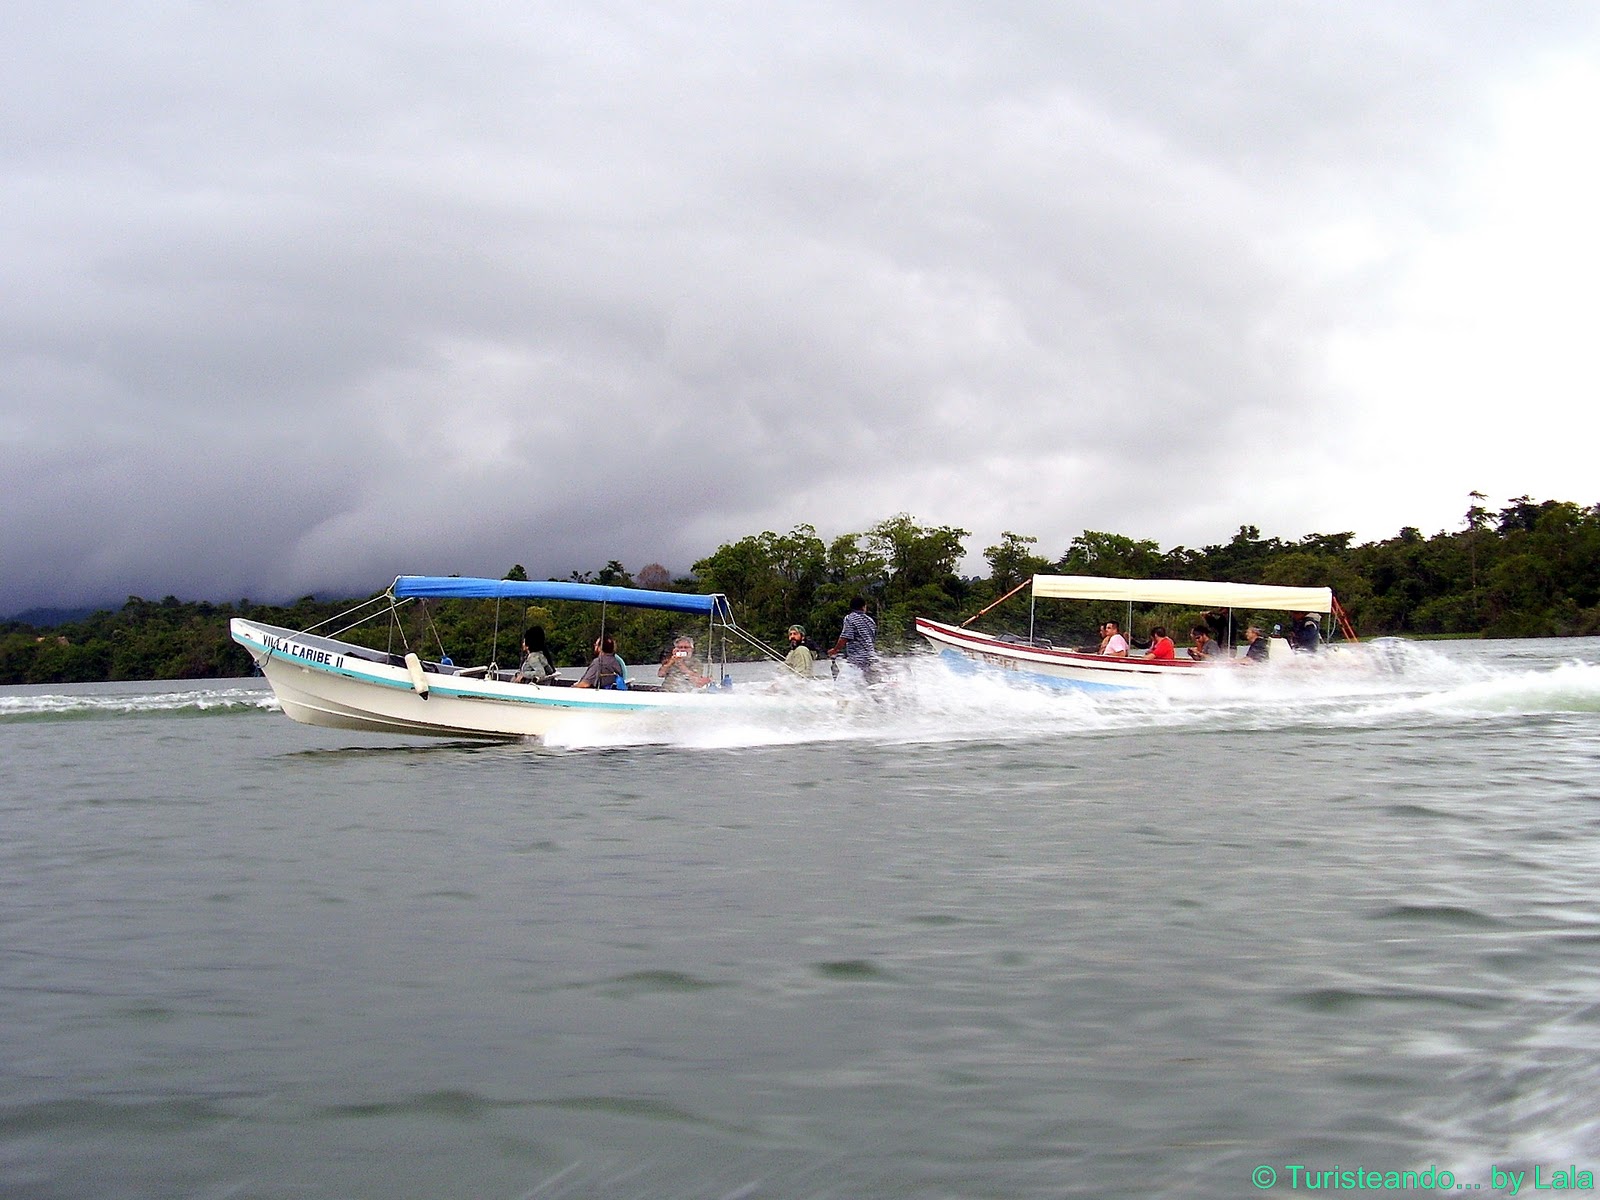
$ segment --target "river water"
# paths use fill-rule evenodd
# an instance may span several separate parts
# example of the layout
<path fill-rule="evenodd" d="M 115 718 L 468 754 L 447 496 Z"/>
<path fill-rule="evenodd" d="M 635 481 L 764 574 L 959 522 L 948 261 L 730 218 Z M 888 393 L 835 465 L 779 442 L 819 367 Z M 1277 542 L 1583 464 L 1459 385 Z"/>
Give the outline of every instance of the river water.
<path fill-rule="evenodd" d="M 1401 645 L 1395 673 L 1327 661 L 1256 690 L 1230 679 L 1187 701 L 1089 698 L 952 674 L 934 657 L 905 661 L 888 702 L 839 701 L 829 686 L 746 706 L 762 684 L 742 680 L 724 717 L 622 737 L 573 731 L 558 746 L 438 744 L 305 728 L 281 716 L 261 680 L 0 690 L 0 1196 L 19 1198 L 985 1197 L 1246 1196 L 1334 1186 L 1323 1172 L 1397 1172 L 1494 1196 L 1600 1167 L 1600 639 Z"/>

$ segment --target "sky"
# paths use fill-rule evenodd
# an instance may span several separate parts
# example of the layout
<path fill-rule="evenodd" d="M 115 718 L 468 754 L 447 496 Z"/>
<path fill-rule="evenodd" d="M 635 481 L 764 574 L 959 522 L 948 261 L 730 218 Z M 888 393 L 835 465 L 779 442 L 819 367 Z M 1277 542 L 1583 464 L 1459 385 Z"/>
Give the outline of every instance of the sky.
<path fill-rule="evenodd" d="M 1350 530 L 1359 542 L 1460 527 L 1475 489 L 1491 510 L 1517 496 L 1597 504 L 1600 293 L 1600 7 L 1586 2 L 1183 0 L 849 0 L 765 5 L 671 0 L 203 3 L 70 0 L 11 9 L 0 66 L 0 614 L 146 598 L 270 601 L 376 593 L 397 574 L 547 575 L 660 562 L 676 573 L 739 537 L 809 523 L 827 540 L 898 515 L 969 530 L 967 572 L 1010 530 L 1053 558 L 1086 529 L 1194 547 L 1227 541 L 1242 524 L 1283 539 Z"/>

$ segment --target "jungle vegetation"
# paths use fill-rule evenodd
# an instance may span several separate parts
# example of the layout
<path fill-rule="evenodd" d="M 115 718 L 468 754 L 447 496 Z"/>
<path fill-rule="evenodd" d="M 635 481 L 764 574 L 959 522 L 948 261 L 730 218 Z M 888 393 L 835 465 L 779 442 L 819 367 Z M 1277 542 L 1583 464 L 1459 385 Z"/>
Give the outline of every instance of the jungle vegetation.
<path fill-rule="evenodd" d="M 1353 533 L 1313 533 L 1287 542 L 1244 524 L 1226 544 L 1163 549 L 1154 541 L 1086 529 L 1052 558 L 1033 536 L 1009 532 L 981 552 L 990 572 L 979 578 L 958 574 L 969 531 L 949 526 L 924 526 L 904 512 L 827 541 L 809 524 L 746 536 L 693 563 L 691 576 L 675 578 L 658 563 L 631 572 L 615 559 L 593 572 L 572 573 L 573 581 L 727 594 L 740 625 L 773 646 L 782 643 L 789 624 L 802 624 L 821 647 L 832 643 L 853 594 L 870 598 L 885 650 L 909 645 L 915 615 L 962 620 L 1003 597 L 1035 572 L 1331 586 L 1359 635 L 1524 637 L 1600 635 L 1600 507 L 1520 496 L 1492 511 L 1475 491 L 1460 528 L 1426 536 L 1412 526 L 1385 540 L 1353 545 Z M 242 616 L 299 630 L 319 627 L 360 602 L 306 597 L 286 605 L 181 601 L 170 595 L 157 602 L 131 596 L 122 607 L 45 629 L 15 621 L 0 624 L 0 685 L 244 676 L 252 673 L 248 656 L 229 639 L 228 618 Z M 378 648 L 407 646 L 430 658 L 446 653 L 457 663 L 515 665 L 523 626 L 542 624 L 558 666 L 585 663 L 599 628 L 594 605 L 444 601 L 407 607 L 397 619 L 340 635 Z M 697 632 L 685 615 L 612 607 L 606 627 L 634 667 L 656 662 L 676 631 Z M 1068 609 L 1049 617 L 1059 645 L 1089 640 L 1102 614 Z M 1029 618 L 1026 594 L 996 605 L 984 628 L 1023 630 Z M 1181 631 L 1196 613 L 1159 612 L 1142 616 Z M 504 577 L 527 578 L 516 565 Z M 337 620 L 320 631 L 338 633 Z"/>

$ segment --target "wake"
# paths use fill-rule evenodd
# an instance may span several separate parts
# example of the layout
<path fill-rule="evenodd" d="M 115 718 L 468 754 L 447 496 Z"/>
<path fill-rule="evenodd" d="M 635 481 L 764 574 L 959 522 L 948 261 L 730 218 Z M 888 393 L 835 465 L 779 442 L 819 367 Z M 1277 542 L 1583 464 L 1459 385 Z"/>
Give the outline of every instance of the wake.
<path fill-rule="evenodd" d="M 1600 713 L 1600 663 L 1566 662 L 1548 669 L 1511 669 L 1455 659 L 1417 643 L 1393 643 L 1371 651 L 1364 647 L 1299 659 L 1270 675 L 1223 669 L 1169 691 L 1095 692 L 1028 682 L 1014 674 L 954 667 L 942 657 L 924 653 L 888 660 L 887 683 L 875 689 L 820 678 L 811 682 L 767 676 L 739 681 L 725 708 L 602 728 L 574 725 L 545 740 L 551 748 L 664 744 L 710 749 L 854 741 L 905 743 L 1031 740 L 1042 738 L 1091 737 L 1141 730 L 1285 729 L 1386 726 L 1399 719 L 1467 723 L 1511 715 Z"/>

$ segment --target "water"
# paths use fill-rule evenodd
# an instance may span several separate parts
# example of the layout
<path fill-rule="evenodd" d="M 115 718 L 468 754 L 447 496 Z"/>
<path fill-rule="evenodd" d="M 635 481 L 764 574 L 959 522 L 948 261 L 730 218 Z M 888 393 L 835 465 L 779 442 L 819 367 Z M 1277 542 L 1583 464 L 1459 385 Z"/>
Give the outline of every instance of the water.
<path fill-rule="evenodd" d="M 893 701 L 840 703 L 831 689 L 768 696 L 744 680 L 725 718 L 604 738 L 578 729 L 559 745 L 463 746 L 309 729 L 282 718 L 259 681 L 0 689 L 0 1195 L 10 1198 L 866 1197 L 1249 1196 L 1260 1165 L 1296 1192 L 1291 1169 L 1449 1170 L 1457 1187 L 1506 1194 L 1496 1170 L 1600 1170 L 1600 640 L 1405 646 L 1400 676 L 1325 661 L 1255 694 L 1227 681 L 1191 701 L 1090 699 L 954 676 L 932 658 L 904 664 Z"/>

